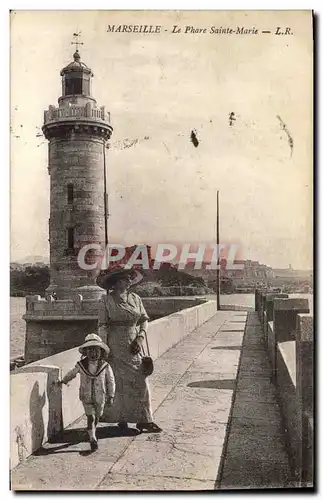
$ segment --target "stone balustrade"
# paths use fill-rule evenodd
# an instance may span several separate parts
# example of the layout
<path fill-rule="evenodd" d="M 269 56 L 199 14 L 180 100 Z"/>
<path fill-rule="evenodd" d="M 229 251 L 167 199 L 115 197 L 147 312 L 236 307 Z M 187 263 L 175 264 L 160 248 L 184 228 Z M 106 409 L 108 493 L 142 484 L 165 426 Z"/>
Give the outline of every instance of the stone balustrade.
<path fill-rule="evenodd" d="M 313 482 L 313 444 L 314 440 L 313 411 L 313 317 L 310 313 L 308 300 L 300 298 L 282 298 L 281 294 L 273 294 L 265 290 L 256 290 L 255 302 L 259 318 L 263 329 L 264 339 L 272 369 L 272 380 L 277 389 L 291 466 L 295 479 L 300 486 L 311 486 Z"/>
<path fill-rule="evenodd" d="M 91 106 L 91 103 L 87 103 L 85 106 L 75 105 L 61 107 L 49 106 L 49 109 L 44 111 L 44 126 L 51 122 L 54 122 L 74 119 L 77 120 L 82 119 L 87 120 L 102 121 L 110 125 L 110 113 L 105 111 L 105 107 L 103 106 L 99 108 Z"/>
<path fill-rule="evenodd" d="M 50 295 L 43 299 L 40 295 L 28 296 L 26 298 L 26 312 L 24 319 L 28 321 L 30 319 L 35 320 L 58 319 L 56 320 L 66 319 L 67 316 L 71 316 L 74 319 L 88 317 L 88 319 L 93 319 L 97 317 L 99 302 L 95 299 L 83 299 L 83 295 L 77 294 L 73 299 L 59 300 Z"/>

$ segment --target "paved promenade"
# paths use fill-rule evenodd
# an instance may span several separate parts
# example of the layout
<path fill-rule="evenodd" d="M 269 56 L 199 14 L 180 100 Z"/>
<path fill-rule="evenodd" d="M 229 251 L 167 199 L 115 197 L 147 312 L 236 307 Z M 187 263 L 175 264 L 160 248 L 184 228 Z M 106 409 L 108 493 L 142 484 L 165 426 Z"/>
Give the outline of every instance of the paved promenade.
<path fill-rule="evenodd" d="M 132 427 L 124 437 L 115 425 L 100 423 L 98 431 L 99 450 L 93 453 L 89 452 L 89 443 L 84 441 L 86 437 L 84 417 L 65 431 L 63 437 L 53 444 L 47 444 L 37 453 L 18 466 L 12 473 L 12 486 L 14 490 L 207 490 L 260 486 L 283 487 L 289 485 L 289 468 L 282 438 L 281 422 L 274 387 L 270 381 L 269 367 L 260 333 L 260 325 L 255 313 L 239 311 L 219 311 L 214 317 L 167 352 L 155 362 L 155 372 L 150 378 L 154 419 L 164 430 L 161 434 L 140 434 Z"/>

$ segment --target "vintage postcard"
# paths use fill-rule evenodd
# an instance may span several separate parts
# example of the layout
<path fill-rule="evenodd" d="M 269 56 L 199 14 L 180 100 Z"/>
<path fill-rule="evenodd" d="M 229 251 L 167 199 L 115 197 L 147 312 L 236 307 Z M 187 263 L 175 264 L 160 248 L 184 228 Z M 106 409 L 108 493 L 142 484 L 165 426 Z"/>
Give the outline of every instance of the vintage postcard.
<path fill-rule="evenodd" d="M 314 440 L 313 387 L 313 13 L 309 11 L 106 11 L 20 10 L 10 12 L 11 33 L 10 74 L 11 201 L 10 468 L 11 490 L 80 491 L 193 491 L 315 487 L 313 459 Z"/>

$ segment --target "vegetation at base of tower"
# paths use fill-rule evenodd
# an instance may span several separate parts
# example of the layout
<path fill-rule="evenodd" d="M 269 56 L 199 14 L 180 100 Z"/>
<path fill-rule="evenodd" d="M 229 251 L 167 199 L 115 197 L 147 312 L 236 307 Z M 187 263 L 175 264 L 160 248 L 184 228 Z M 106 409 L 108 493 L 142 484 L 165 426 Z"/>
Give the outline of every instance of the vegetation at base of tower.
<path fill-rule="evenodd" d="M 165 266 L 158 270 L 150 270 L 144 271 L 145 279 L 134 289 L 139 295 L 147 297 L 152 296 L 177 296 L 182 295 L 186 296 L 193 295 L 201 295 L 213 293 L 213 290 L 206 286 L 202 277 L 194 277 L 173 267 Z M 33 265 L 12 263 L 10 266 L 10 296 L 23 297 L 30 294 L 35 294 L 43 296 L 50 282 L 50 275 L 49 266 L 41 263 Z"/>
<path fill-rule="evenodd" d="M 49 285 L 50 281 L 49 266 L 41 263 L 33 265 L 27 264 L 18 264 L 14 263 L 10 265 L 10 296 L 23 297 L 30 294 L 44 295 L 46 289 Z"/>

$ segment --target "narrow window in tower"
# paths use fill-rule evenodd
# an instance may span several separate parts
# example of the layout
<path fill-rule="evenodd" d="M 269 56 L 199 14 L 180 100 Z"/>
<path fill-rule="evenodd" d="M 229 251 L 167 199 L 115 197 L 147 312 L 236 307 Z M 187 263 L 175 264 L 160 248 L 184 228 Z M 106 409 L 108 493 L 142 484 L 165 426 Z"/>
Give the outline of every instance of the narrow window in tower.
<path fill-rule="evenodd" d="M 69 204 L 73 204 L 74 199 L 74 195 L 73 186 L 72 184 L 68 184 L 67 187 L 67 203 Z"/>
<path fill-rule="evenodd" d="M 68 242 L 68 250 L 73 250 L 74 248 L 74 228 L 68 228 L 68 232 L 67 236 Z"/>

